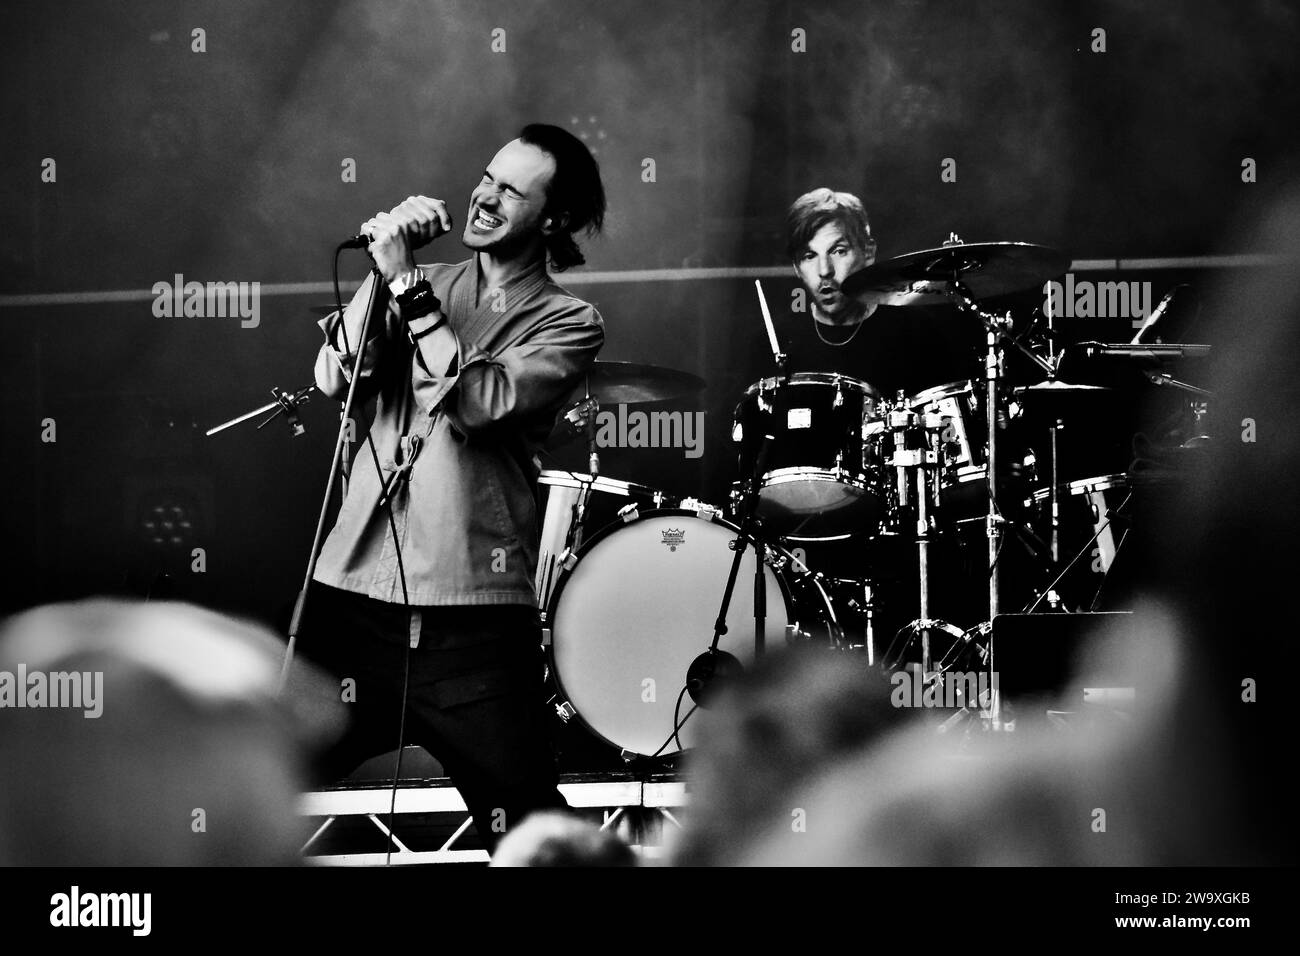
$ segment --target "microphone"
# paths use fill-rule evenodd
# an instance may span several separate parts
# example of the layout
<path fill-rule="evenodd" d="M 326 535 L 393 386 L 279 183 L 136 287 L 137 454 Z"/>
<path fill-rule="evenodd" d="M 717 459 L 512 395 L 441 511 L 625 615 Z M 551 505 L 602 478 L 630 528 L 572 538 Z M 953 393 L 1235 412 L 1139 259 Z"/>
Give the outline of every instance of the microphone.
<path fill-rule="evenodd" d="M 1141 360 L 1152 362 L 1203 357 L 1210 353 L 1210 345 L 1200 344 L 1113 345 L 1097 343 L 1083 343 L 1087 358 L 1105 357 Z"/>
<path fill-rule="evenodd" d="M 1147 331 L 1154 327 L 1167 311 L 1170 303 L 1179 289 L 1184 286 L 1177 285 L 1160 300 L 1157 306 L 1138 330 L 1129 344 L 1136 345 L 1140 343 Z"/>
<path fill-rule="evenodd" d="M 686 685 L 688 694 L 698 707 L 708 709 L 711 702 L 711 693 L 715 684 L 724 683 L 736 677 L 744 670 L 737 658 L 727 652 L 716 650 L 711 648 L 698 656 L 688 668 Z"/>
<path fill-rule="evenodd" d="M 358 234 L 340 244 L 339 249 L 362 249 L 367 247 L 372 240 L 370 236 L 365 234 Z"/>

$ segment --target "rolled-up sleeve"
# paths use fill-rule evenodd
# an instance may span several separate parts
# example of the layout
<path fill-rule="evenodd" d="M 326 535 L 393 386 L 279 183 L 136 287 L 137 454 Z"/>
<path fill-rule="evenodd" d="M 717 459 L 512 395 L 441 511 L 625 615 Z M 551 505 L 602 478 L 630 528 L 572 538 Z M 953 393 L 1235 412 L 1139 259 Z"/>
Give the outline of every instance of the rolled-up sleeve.
<path fill-rule="evenodd" d="M 536 331 L 494 356 L 474 348 L 461 355 L 443 375 L 432 371 L 422 355 L 414 364 L 414 383 L 417 402 L 431 410 L 441 401 L 442 409 L 456 430 L 467 435 L 494 427 L 500 423 L 530 416 L 555 405 L 574 389 L 594 361 L 604 341 L 603 322 L 592 306 L 575 301 L 572 307 L 561 312 Z"/>
<path fill-rule="evenodd" d="M 327 339 L 317 354 L 314 372 L 316 385 L 322 393 L 337 400 L 344 399 L 357 363 L 357 352 L 361 351 L 359 397 L 364 398 L 373 395 L 390 365 L 394 334 L 400 320 L 389 300 L 386 289 L 383 295 L 384 313 L 372 320 L 370 334 L 364 348 L 360 350 L 361 329 L 375 276 L 373 271 L 363 283 L 344 310 L 342 320 L 336 311 L 318 322 Z"/>

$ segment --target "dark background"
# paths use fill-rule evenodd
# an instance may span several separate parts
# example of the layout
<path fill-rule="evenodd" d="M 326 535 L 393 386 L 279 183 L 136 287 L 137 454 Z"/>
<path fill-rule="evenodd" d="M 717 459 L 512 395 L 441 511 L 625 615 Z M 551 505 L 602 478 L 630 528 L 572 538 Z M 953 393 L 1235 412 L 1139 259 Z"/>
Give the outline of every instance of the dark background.
<path fill-rule="evenodd" d="M 241 329 L 238 319 L 155 319 L 149 287 L 178 273 L 199 281 L 327 282 L 332 245 L 412 192 L 446 197 L 458 221 L 483 165 L 526 121 L 552 121 L 586 135 L 601 164 L 611 205 L 606 234 L 588 247 L 589 266 L 563 280 L 602 311 L 609 331 L 603 359 L 663 363 L 707 378 L 705 457 L 689 463 L 675 450 L 623 450 L 606 455 L 605 473 L 718 501 L 730 480 L 729 415 L 745 386 L 765 373 L 739 344 L 761 335 L 751 279 L 583 282 L 584 271 L 782 265 L 782 214 L 792 198 L 818 184 L 855 192 L 866 202 L 883 257 L 939 244 L 953 230 L 968 241 L 1017 240 L 1059 246 L 1077 261 L 1255 251 L 1225 241 L 1235 224 L 1254 220 L 1291 178 L 1300 137 L 1296 52 L 1300 47 L 1300 11 L 1283 2 L 1128 3 L 1006 2 L 421 3 L 404 2 L 82 2 L 9 5 L 0 50 L 4 80 L 0 191 L 0 322 L 4 326 L 3 459 L 4 610 L 95 592 L 144 593 L 168 570 L 181 596 L 270 618 L 291 598 L 305 564 L 332 443 L 335 413 L 321 400 L 306 408 L 307 436 L 293 439 L 282 424 L 203 438 L 203 429 L 264 402 L 270 385 L 305 386 L 320 336 L 307 309 L 326 296 L 263 292 L 260 327 Z M 1220 342 L 1236 333 L 1231 313 L 1188 318 L 1182 337 Z M 143 525 L 158 506 L 190 523 L 178 542 L 157 546 Z M 1213 282 L 1212 271 L 1165 270 L 1121 275 L 1154 282 L 1156 298 L 1177 281 Z M 19 295 L 136 290 L 135 298 L 24 304 Z M 449 236 L 424 253 L 423 261 L 461 259 L 464 250 Z M 775 309 L 788 304 L 793 276 L 764 282 Z M 1087 338 L 1127 338 L 1127 323 L 1092 323 Z M 191 547 L 206 549 L 207 572 L 189 573 Z M 1092 28 L 1106 29 L 1106 53 L 1090 53 Z M 1241 160 L 1257 161 L 1258 183 L 1241 182 Z M 344 276 L 359 279 L 366 260 L 351 252 Z M 40 181 L 43 158 L 57 160 L 57 183 Z M 957 182 L 940 182 L 941 161 L 957 160 Z M 206 53 L 191 53 L 191 29 L 206 30 Z M 340 181 L 343 158 L 357 160 L 357 182 Z M 807 53 L 791 52 L 792 29 L 807 31 Z M 43 419 L 56 420 L 57 443 L 40 441 Z M 492 29 L 506 30 L 506 53 L 491 52 Z M 656 182 L 642 182 L 643 159 L 655 159 Z"/>

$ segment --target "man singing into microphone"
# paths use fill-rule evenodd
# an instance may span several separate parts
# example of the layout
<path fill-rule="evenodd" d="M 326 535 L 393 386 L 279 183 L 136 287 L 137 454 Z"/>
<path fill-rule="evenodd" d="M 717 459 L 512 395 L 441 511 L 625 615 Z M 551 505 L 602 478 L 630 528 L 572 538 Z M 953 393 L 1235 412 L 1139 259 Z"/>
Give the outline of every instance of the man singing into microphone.
<path fill-rule="evenodd" d="M 353 728 L 328 759 L 327 773 L 341 777 L 367 758 L 395 748 L 405 700 L 405 743 L 421 745 L 439 760 L 462 795 L 488 848 L 532 809 L 564 806 L 546 729 L 533 584 L 537 552 L 535 457 L 568 393 L 578 385 L 603 343 L 603 321 L 595 309 L 554 283 L 549 272 L 585 262 L 573 235 L 600 230 L 606 200 L 597 163 L 582 142 L 556 126 L 532 124 L 497 152 L 471 194 L 462 241 L 473 255 L 461 264 L 417 266 L 411 252 L 450 231 L 454 224 L 443 201 L 416 195 L 361 225 L 374 264 L 391 290 L 385 313 L 372 319 L 372 335 L 356 357 L 373 271 L 344 312 L 321 321 L 328 340 L 317 357 L 314 380 L 324 393 L 342 401 L 359 366 L 361 399 L 377 399 L 371 431 L 378 463 L 364 441 L 358 446 L 345 500 L 321 555 L 303 629 L 303 650 L 352 686 Z"/>

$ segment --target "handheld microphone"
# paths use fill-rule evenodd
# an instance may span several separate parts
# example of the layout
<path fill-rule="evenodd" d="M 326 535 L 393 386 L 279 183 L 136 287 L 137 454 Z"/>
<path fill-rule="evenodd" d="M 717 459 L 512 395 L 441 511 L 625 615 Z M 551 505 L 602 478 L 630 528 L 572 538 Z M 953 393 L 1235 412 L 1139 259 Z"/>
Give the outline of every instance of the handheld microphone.
<path fill-rule="evenodd" d="M 370 236 L 365 234 L 358 234 L 340 244 L 339 248 L 344 249 L 352 249 L 365 248 L 370 244 L 372 240 Z"/>

